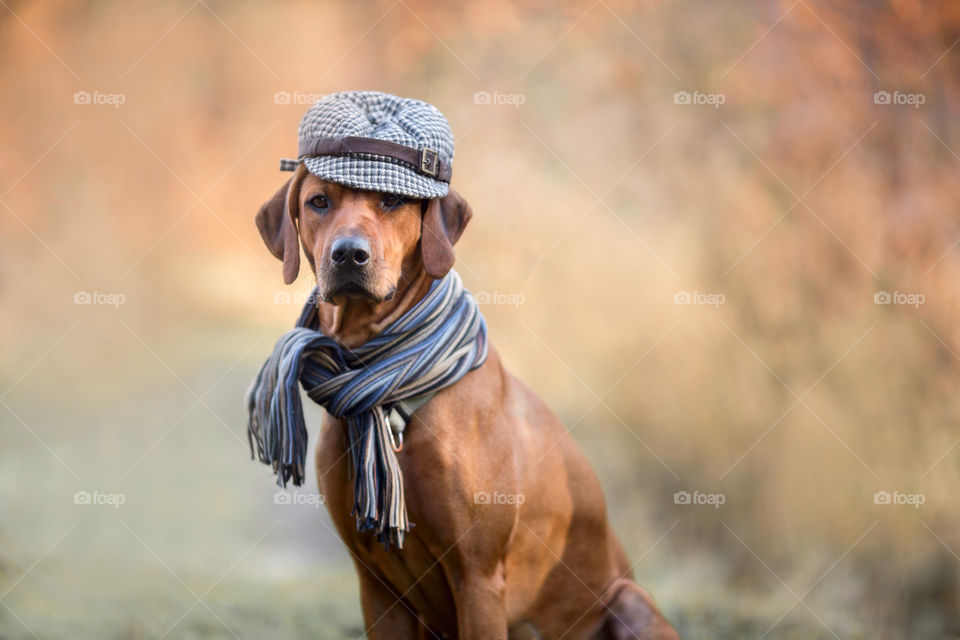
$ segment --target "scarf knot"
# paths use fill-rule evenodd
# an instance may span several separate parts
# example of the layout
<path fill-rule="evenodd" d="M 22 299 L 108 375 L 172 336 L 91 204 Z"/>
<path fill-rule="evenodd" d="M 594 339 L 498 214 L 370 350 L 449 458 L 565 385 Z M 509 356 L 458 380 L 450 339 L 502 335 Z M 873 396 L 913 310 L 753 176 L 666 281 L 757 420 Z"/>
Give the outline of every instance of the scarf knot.
<path fill-rule="evenodd" d="M 296 327 L 280 338 L 247 392 L 248 434 L 251 450 L 262 462 L 272 466 L 281 487 L 290 481 L 299 486 L 303 481 L 308 439 L 299 392 L 301 384 L 309 398 L 346 424 L 354 483 L 354 514 L 360 530 L 374 529 L 380 541 L 402 547 L 404 533 L 411 527 L 407 517 L 402 476 L 393 446 L 387 414 L 394 403 L 445 388 L 485 362 L 487 355 L 486 325 L 477 304 L 453 270 L 442 279 L 434 281 L 423 299 L 372 339 L 355 349 L 346 349 L 319 330 L 316 288 L 308 299 Z"/>

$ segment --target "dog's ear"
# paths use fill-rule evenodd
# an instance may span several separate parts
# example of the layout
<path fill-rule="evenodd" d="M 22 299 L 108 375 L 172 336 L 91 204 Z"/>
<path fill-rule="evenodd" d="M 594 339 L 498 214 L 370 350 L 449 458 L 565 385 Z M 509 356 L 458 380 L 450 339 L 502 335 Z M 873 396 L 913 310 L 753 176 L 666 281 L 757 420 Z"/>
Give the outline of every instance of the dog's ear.
<path fill-rule="evenodd" d="M 255 218 L 256 224 L 266 246 L 274 256 L 283 261 L 282 271 L 285 284 L 291 284 L 296 278 L 299 271 L 300 253 L 298 224 L 299 212 L 299 196 L 300 186 L 306 173 L 305 166 L 300 164 L 293 177 L 289 180 L 266 202 L 262 205 Z"/>
<path fill-rule="evenodd" d="M 446 196 L 430 200 L 423 215 L 421 233 L 421 252 L 424 266 L 427 274 L 436 279 L 443 278 L 453 266 L 455 259 L 453 246 L 460 237 L 472 216 L 472 210 L 464 198 L 451 188 Z"/>

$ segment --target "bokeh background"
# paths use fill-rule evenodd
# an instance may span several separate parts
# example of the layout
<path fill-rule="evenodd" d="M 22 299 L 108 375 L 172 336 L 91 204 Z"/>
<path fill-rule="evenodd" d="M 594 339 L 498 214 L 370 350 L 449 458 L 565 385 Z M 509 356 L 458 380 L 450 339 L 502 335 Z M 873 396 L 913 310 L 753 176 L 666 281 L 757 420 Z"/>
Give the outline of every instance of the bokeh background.
<path fill-rule="evenodd" d="M 510 368 L 549 402 L 593 461 L 605 488 L 611 516 L 638 574 L 685 638 L 946 638 L 960 634 L 958 487 L 960 192 L 960 5 L 898 1 L 429 3 L 416 0 L 341 2 L 1 2 L 0 25 L 0 638 L 358 637 L 362 632 L 354 572 L 309 481 L 289 504 L 277 504 L 270 469 L 248 459 L 242 394 L 276 338 L 293 325 L 309 276 L 286 289 L 252 222 L 255 210 L 283 182 L 276 159 L 295 154 L 297 120 L 316 96 L 343 89 L 376 89 L 427 100 L 446 113 L 457 139 L 454 183 L 476 214 L 458 249 L 458 271 L 483 302 L 492 338 Z"/>

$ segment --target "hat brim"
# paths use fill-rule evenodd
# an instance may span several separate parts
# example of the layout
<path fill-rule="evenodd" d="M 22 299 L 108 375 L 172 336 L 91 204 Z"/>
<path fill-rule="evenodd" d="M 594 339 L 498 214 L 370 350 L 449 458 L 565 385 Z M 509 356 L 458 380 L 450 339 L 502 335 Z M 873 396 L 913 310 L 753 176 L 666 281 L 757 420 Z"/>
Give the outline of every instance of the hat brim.
<path fill-rule="evenodd" d="M 407 166 L 391 160 L 350 156 L 319 156 L 305 158 L 303 162 L 308 170 L 319 178 L 353 188 L 394 194 L 421 199 L 432 199 L 447 196 L 449 184 L 420 174 Z"/>

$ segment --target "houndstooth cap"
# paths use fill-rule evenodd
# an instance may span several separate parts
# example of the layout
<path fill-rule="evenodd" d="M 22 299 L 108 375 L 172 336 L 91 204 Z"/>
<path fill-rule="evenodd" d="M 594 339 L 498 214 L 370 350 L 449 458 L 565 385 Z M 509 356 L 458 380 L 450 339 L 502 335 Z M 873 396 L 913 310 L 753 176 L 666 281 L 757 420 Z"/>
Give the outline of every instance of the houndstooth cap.
<path fill-rule="evenodd" d="M 447 120 L 437 108 L 425 102 L 374 91 L 346 91 L 325 96 L 312 105 L 300 121 L 298 135 L 301 150 L 313 140 L 358 137 L 380 140 L 408 147 L 418 154 L 419 162 L 413 163 L 391 156 L 368 153 L 339 152 L 335 155 L 303 155 L 299 158 L 311 173 L 323 179 L 355 188 L 395 194 L 424 199 L 443 197 L 448 193 L 449 185 L 435 170 L 437 166 L 446 167 L 448 178 L 454 155 L 453 135 Z"/>

